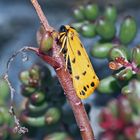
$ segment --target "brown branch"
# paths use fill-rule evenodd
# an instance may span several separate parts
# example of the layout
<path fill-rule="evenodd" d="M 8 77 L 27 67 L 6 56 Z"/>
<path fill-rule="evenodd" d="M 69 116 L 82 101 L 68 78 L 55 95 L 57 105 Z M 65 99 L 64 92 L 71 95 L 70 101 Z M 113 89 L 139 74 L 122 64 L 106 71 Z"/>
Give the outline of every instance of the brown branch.
<path fill-rule="evenodd" d="M 53 29 L 49 24 L 40 6 L 38 2 L 36 1 L 38 0 L 31 0 L 31 1 L 33 5 L 34 6 L 39 18 L 40 18 L 40 20 L 46 31 L 46 32 L 50 31 L 49 32 L 51 31 L 52 33 Z"/>
<path fill-rule="evenodd" d="M 37 56 L 38 55 L 45 61 L 49 64 L 55 69 L 59 68 L 60 66 L 58 62 L 56 62 L 56 60 L 52 57 L 51 56 L 42 54 L 38 48 L 30 47 L 28 47 L 28 50 L 36 52 Z"/>
<path fill-rule="evenodd" d="M 77 97 L 76 92 L 73 86 L 73 82 L 72 81 L 71 76 L 67 70 L 65 70 L 65 62 L 63 56 L 59 53 L 59 47 L 54 40 L 54 44 L 52 50 L 52 55 L 50 56 L 45 55 L 47 54 L 40 54 L 38 50 L 38 52 L 36 51 L 39 56 L 48 63 L 52 66 L 53 66 L 56 72 L 58 78 L 63 88 L 66 95 L 66 97 L 68 101 L 71 106 L 72 109 L 78 126 L 80 130 L 81 134 L 83 140 L 93 140 L 95 139 L 94 136 L 89 120 L 86 112 L 84 106 L 79 98 Z M 53 28 L 49 26 L 48 22 L 41 9 L 39 5 L 37 0 L 31 0 L 32 3 L 35 8 L 38 15 L 46 31 L 52 32 L 54 30 Z M 54 64 L 59 64 L 57 66 L 55 65 L 54 67 Z M 49 57 L 49 62 L 48 60 Z M 54 62 L 55 60 L 55 63 Z"/>

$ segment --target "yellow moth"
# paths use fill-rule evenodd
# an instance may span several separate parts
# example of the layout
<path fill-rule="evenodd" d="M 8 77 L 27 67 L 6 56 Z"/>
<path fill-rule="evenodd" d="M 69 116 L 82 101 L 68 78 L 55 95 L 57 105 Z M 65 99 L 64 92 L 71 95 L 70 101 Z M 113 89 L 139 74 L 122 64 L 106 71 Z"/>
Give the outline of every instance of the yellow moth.
<path fill-rule="evenodd" d="M 71 68 L 73 83 L 74 87 L 76 91 L 78 97 L 82 99 L 86 98 L 93 93 L 93 92 L 98 85 L 99 84 L 99 80 L 94 70 L 87 54 L 85 49 L 82 44 L 79 38 L 78 34 L 74 28 L 69 26 L 70 25 L 62 25 L 60 28 L 59 34 L 59 38 L 58 39 L 61 46 L 60 52 L 65 52 L 62 50 L 65 50 L 66 66 L 67 67 L 69 61 L 70 63 Z"/>

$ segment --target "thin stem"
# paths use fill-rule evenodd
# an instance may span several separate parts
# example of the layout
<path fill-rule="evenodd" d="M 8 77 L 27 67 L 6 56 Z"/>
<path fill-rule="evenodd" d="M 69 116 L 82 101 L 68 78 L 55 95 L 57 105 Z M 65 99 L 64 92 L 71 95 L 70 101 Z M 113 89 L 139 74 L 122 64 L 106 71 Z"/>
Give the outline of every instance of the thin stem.
<path fill-rule="evenodd" d="M 82 139 L 85 140 L 95 140 L 93 131 L 92 130 L 88 117 L 88 116 L 85 109 L 83 104 L 76 94 L 76 92 L 73 86 L 73 82 L 70 73 L 64 68 L 66 68 L 65 63 L 65 61 L 63 57 L 59 52 L 60 48 L 55 41 L 54 41 L 52 49 L 51 56 L 45 55 L 47 54 L 41 54 L 39 51 L 38 54 L 44 61 L 48 63 L 52 66 L 53 66 L 56 72 L 58 78 L 62 87 L 63 87 L 66 97 L 68 101 L 71 106 L 72 109 L 78 126 L 80 130 Z M 35 8 L 38 15 L 40 19 L 40 20 L 44 27 L 47 33 L 48 32 L 52 32 L 53 30 L 53 28 L 49 26 L 48 22 L 41 9 L 37 1 L 38 0 L 31 0 L 32 3 Z"/>
<path fill-rule="evenodd" d="M 54 30 L 49 24 L 40 6 L 37 0 L 31 0 L 32 3 L 37 13 L 40 20 L 46 31 L 46 32 L 50 31 L 48 32 L 52 31 L 51 32 Z"/>

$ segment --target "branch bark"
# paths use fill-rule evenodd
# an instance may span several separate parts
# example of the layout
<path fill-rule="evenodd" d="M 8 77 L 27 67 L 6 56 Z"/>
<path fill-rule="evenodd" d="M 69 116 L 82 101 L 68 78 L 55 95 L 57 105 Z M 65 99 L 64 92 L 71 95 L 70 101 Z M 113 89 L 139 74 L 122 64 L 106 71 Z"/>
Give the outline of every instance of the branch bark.
<path fill-rule="evenodd" d="M 80 130 L 82 139 L 85 140 L 94 140 L 94 134 L 91 127 L 86 111 L 83 104 L 79 98 L 77 97 L 76 92 L 73 86 L 73 84 L 70 73 L 65 69 L 65 61 L 61 53 L 59 53 L 59 48 L 61 47 L 57 45 L 56 41 L 54 41 L 53 47 L 51 51 L 52 56 L 45 55 L 40 52 L 39 49 L 31 49 L 34 51 L 46 62 L 52 66 L 55 70 L 58 78 L 62 87 L 63 87 L 66 97 L 72 109 L 78 126 Z M 54 28 L 50 26 L 44 14 L 43 13 L 37 0 L 31 0 L 32 3 L 36 11 L 43 26 L 46 32 L 50 32 L 54 31 Z"/>

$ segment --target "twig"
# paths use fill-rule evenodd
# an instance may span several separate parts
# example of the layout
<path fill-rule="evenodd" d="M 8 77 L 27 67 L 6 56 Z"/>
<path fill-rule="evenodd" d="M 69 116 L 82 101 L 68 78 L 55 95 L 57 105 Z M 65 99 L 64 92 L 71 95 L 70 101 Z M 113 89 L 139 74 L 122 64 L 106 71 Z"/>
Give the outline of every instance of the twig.
<path fill-rule="evenodd" d="M 38 0 L 31 0 L 31 1 L 33 5 L 34 6 L 39 18 L 40 18 L 40 20 L 46 31 L 46 32 L 50 31 L 49 32 L 51 31 L 52 33 L 53 29 L 49 24 L 40 6 L 38 2 L 36 1 Z"/>
<path fill-rule="evenodd" d="M 65 94 L 66 92 L 66 97 L 68 101 L 72 108 L 77 124 L 80 130 L 81 134 L 83 140 L 93 140 L 95 139 L 94 136 L 89 120 L 86 112 L 84 106 L 81 101 L 77 96 L 75 90 L 73 86 L 73 83 L 70 75 L 68 71 L 66 70 L 65 69 L 65 62 L 63 56 L 59 53 L 59 47 L 56 43 L 55 40 L 53 46 L 52 50 L 52 54 L 51 57 L 44 54 L 40 54 L 40 52 L 36 50 L 37 54 L 44 60 L 52 66 L 53 66 L 56 72 L 58 78 L 60 82 L 62 87 L 63 87 Z M 47 33 L 48 32 L 52 32 L 54 29 L 49 25 L 47 20 L 42 11 L 39 5 L 37 0 L 31 0 L 32 3 L 40 19 L 40 20 L 44 27 Z M 49 62 L 48 60 L 49 57 Z M 54 65 L 57 64 L 59 65 Z M 55 64 L 54 62 L 55 60 Z"/>

